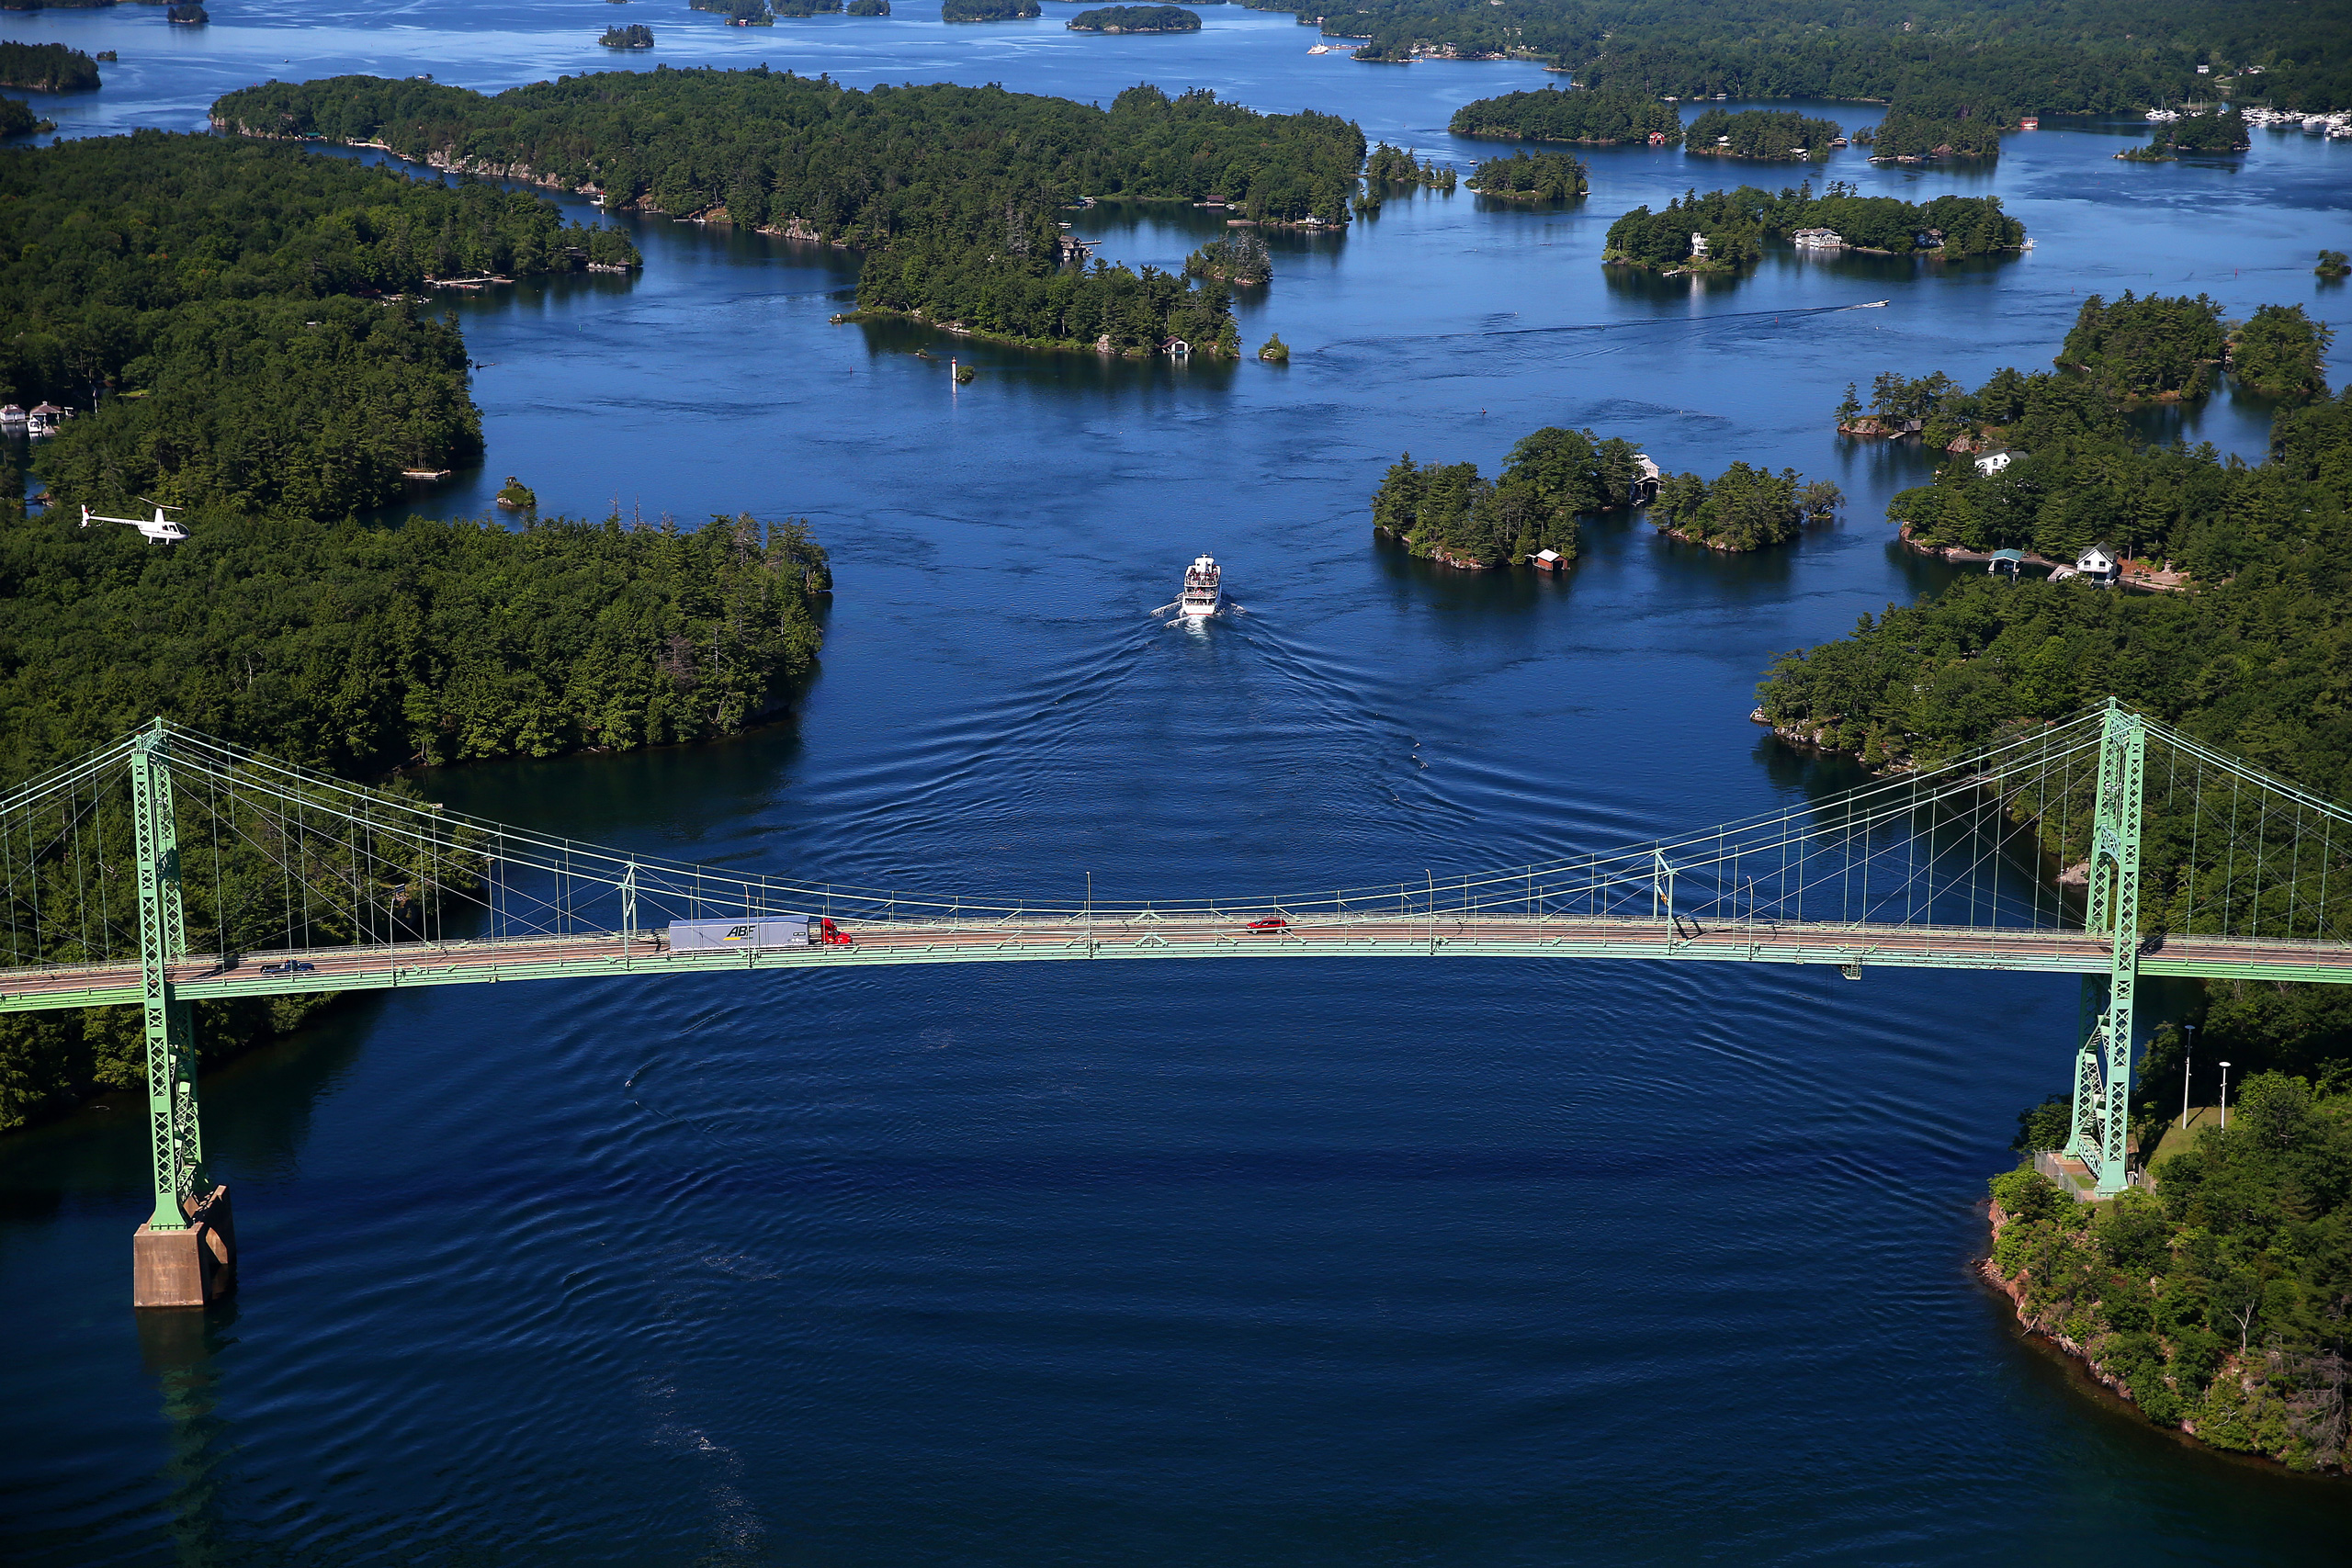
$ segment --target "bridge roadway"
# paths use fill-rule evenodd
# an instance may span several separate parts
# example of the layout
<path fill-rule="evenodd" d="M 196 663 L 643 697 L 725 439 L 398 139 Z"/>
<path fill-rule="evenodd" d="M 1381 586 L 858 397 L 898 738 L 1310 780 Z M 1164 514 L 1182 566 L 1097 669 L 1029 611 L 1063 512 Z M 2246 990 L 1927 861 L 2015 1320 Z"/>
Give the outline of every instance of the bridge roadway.
<path fill-rule="evenodd" d="M 887 964 L 1129 958 L 1411 957 L 1573 958 L 1821 964 L 1847 968 L 1952 968 L 2066 974 L 2104 973 L 2109 964 L 2107 941 L 2081 931 L 1836 923 L 1704 922 L 1488 915 L 1301 917 L 1279 931 L 1250 931 L 1247 916 L 1137 917 L 1125 910 L 1114 916 L 1035 916 L 984 922 L 875 921 L 843 926 L 852 942 L 833 947 L 672 952 L 657 934 L 623 941 L 617 933 L 315 949 L 299 953 L 248 953 L 228 967 L 202 954 L 173 966 L 169 976 L 183 999 L 546 979 L 582 979 L 762 969 L 822 969 Z M 2352 984 L 2352 944 L 2188 936 L 2150 942 L 2139 963 L 2142 975 Z M 141 987 L 136 964 L 0 970 L 0 1012 L 138 1003 Z M 292 957 L 314 965 L 302 974 L 263 975 L 262 968 Z"/>

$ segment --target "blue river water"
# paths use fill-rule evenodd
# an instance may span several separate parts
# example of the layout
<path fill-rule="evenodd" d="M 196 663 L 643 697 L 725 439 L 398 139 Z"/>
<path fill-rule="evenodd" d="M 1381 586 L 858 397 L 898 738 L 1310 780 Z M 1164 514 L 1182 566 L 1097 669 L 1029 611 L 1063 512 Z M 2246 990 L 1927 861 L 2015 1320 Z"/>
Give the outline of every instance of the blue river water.
<path fill-rule="evenodd" d="M 0 1141 L 0 1266 L 18 1323 L 0 1389 L 0 1556 L 20 1563 L 870 1563 L 2317 1562 L 2340 1554 L 2347 1493 L 2157 1433 L 2030 1341 L 1971 1272 L 2017 1111 L 2064 1083 L 2075 987 L 2031 976 L 1470 962 L 1060 965 L 449 989 L 367 1001 L 207 1079 L 208 1146 L 238 1202 L 243 1292 L 201 1318 L 141 1325 L 126 1303 L 130 1234 L 145 1211 L 142 1128 L 126 1102 Z M 1964 265 L 1775 254 L 1736 282 L 1611 278 L 1597 258 L 1610 220 L 1695 186 L 1796 178 L 1641 148 L 1591 150 L 1593 197 L 1553 212 L 1423 193 L 1334 238 L 1276 237 L 1276 278 L 1241 302 L 1246 343 L 1283 336 L 1289 367 L 1109 364 L 827 321 L 854 289 L 853 257 L 713 228 L 629 219 L 645 273 L 523 286 L 462 301 L 490 457 L 418 508 L 476 514 L 512 472 L 552 512 L 808 516 L 837 563 L 822 667 L 787 720 L 723 746 L 447 771 L 432 788 L 458 807 L 610 844 L 847 883 L 1041 898 L 1173 897 L 1453 873 L 1614 844 L 1776 807 L 1849 779 L 1746 721 L 1770 660 L 1951 577 L 1894 547 L 1883 505 L 1927 460 L 1837 439 L 1829 412 L 1849 380 L 2048 364 L 2085 293 L 2139 288 L 2306 305 L 2345 333 L 2352 308 L 2309 272 L 2318 247 L 2352 248 L 2352 146 L 2262 134 L 2245 158 L 2139 167 L 2109 157 L 2143 126 L 2044 122 L 1986 171 L 1815 168 L 1873 191 L 1998 193 L 2037 240 L 2027 255 Z M 1496 149 L 1444 134 L 1460 102 L 1553 79 L 1523 62 L 1357 65 L 1284 17 L 1209 6 L 1197 36 L 1102 39 L 1041 21 L 954 28 L 910 15 L 730 29 L 682 6 L 222 3 L 209 28 L 168 28 L 155 7 L 8 16 L 6 35 L 120 51 L 99 93 L 41 103 L 67 135 L 201 126 L 211 98 L 246 82 L 368 70 L 495 89 L 567 71 L 763 62 L 848 82 L 978 81 L 1101 100 L 1137 80 L 1337 114 L 1463 168 Z M 1396 453 L 1496 466 L 1518 435 L 1553 423 L 1628 436 L 1676 470 L 1749 461 L 1838 479 L 1849 512 L 1782 551 L 1724 558 L 1604 519 L 1564 581 L 1431 569 L 1373 540 L 1366 498 Z M 1170 266 L 1220 224 L 1189 209 L 1102 207 L 1080 221 L 1111 258 Z M 2259 458 L 2270 410 L 2226 390 L 2155 430 Z M 1152 618 L 1204 549 L 1245 612 L 1191 631 Z M 614 20 L 654 27 L 652 56 L 616 60 L 592 42 Z"/>

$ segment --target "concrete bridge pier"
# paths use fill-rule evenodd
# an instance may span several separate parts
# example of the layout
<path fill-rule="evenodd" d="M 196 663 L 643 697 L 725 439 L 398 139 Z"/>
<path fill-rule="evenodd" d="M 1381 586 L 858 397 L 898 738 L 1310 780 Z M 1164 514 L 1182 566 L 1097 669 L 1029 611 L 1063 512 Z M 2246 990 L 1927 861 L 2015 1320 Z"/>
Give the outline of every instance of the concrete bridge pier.
<path fill-rule="evenodd" d="M 235 1246 L 230 1190 L 226 1186 L 215 1186 L 202 1199 L 183 1199 L 180 1203 L 187 1222 L 184 1228 L 158 1230 L 152 1222 L 141 1224 L 134 1235 L 133 1306 L 140 1309 L 204 1307 L 232 1293 L 235 1283 Z"/>

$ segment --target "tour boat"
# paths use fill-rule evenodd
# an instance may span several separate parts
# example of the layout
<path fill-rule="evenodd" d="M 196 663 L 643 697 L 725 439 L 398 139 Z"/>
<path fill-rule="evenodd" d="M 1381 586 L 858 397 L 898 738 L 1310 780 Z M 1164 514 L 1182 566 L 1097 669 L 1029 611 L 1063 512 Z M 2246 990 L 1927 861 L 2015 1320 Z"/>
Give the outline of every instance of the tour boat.
<path fill-rule="evenodd" d="M 1197 558 L 1185 573 L 1180 605 L 1182 615 L 1191 617 L 1204 617 L 1215 615 L 1221 604 L 1220 570 L 1211 557 L 1204 555 Z"/>
<path fill-rule="evenodd" d="M 1310 47 L 1307 52 L 1311 55 L 1318 55 L 1330 52 L 1330 46 L 1319 43 Z"/>

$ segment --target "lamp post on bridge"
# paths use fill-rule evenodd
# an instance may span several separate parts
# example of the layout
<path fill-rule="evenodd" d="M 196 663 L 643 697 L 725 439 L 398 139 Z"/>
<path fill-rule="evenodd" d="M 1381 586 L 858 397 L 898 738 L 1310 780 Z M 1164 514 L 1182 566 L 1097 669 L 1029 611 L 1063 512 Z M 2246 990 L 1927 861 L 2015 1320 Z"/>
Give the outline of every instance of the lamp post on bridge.
<path fill-rule="evenodd" d="M 2220 1127 L 2226 1132 L 2226 1111 L 2227 1071 L 2231 1065 L 2227 1060 L 2220 1062 L 2222 1073 L 2220 1101 Z"/>

